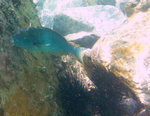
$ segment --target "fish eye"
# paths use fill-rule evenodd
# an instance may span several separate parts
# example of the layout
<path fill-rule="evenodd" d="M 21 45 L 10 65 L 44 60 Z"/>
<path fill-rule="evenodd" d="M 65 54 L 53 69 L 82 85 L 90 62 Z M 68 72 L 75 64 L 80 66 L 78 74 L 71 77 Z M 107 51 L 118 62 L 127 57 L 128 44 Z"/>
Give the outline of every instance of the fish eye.
<path fill-rule="evenodd" d="M 33 45 L 36 45 L 38 43 L 34 42 L 33 41 Z"/>
<path fill-rule="evenodd" d="M 38 46 L 38 43 L 34 42 L 33 43 L 34 46 Z"/>

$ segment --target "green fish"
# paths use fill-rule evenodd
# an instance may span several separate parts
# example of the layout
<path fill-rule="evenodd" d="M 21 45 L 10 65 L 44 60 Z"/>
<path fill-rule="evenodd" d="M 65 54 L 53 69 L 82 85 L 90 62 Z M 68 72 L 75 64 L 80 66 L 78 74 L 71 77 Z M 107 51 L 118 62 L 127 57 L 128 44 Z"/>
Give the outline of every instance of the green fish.
<path fill-rule="evenodd" d="M 12 44 L 18 47 L 23 48 L 29 50 L 39 51 L 46 52 L 50 53 L 54 55 L 71 54 L 75 56 L 82 64 L 83 62 L 83 55 L 82 51 L 86 49 L 80 47 L 76 47 L 68 43 L 65 38 L 53 30 L 47 28 L 41 27 L 36 28 L 32 27 L 29 28 L 20 30 L 20 31 L 12 36 L 12 41 L 11 39 Z"/>

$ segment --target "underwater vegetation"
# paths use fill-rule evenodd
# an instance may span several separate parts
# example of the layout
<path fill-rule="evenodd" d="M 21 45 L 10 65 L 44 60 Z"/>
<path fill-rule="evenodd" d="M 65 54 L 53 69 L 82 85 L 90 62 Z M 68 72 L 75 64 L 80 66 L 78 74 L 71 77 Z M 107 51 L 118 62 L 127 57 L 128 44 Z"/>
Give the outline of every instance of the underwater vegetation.
<path fill-rule="evenodd" d="M 149 112 L 150 102 L 149 88 L 150 62 L 149 52 L 150 44 L 149 37 L 150 23 L 149 18 L 150 14 L 149 5 L 149 0 L 71 0 L 41 0 L 33 0 L 37 5 L 33 4 L 32 0 L 0 0 L 0 116 L 138 116 L 150 116 Z M 94 35 L 93 38 L 97 37 L 98 41 L 86 46 L 92 48 L 89 50 L 74 46 L 64 39 L 63 35 L 72 34 L 76 36 L 82 31 L 86 31 L 89 34 L 85 37 L 92 40 L 89 35 Z M 41 27 L 41 23 L 50 27 L 54 27 L 51 29 Z M 76 56 L 77 59 L 84 63 L 83 65 L 72 57 Z M 101 36 L 106 30 L 104 29 L 108 29 L 106 35 Z M 53 29 L 61 33 L 63 36 L 54 31 Z M 110 33 L 110 26 L 114 29 Z M 88 43 L 82 41 L 83 46 Z M 99 31 L 98 35 L 94 31 Z M 133 9 L 131 12 L 127 9 Z M 121 3 L 116 7 L 117 3 Z M 123 7 L 121 5 L 123 1 Z M 38 16 L 36 10 L 38 10 Z M 123 10 L 123 13 L 119 12 Z M 123 23 L 125 19 L 127 21 Z M 38 5 L 45 4 L 42 6 Z"/>
<path fill-rule="evenodd" d="M 45 116 L 49 115 L 52 116 L 59 113 L 63 115 L 62 110 L 59 106 L 56 101 L 54 92 L 57 87 L 58 81 L 55 74 L 55 69 L 53 65 L 52 58 L 50 54 L 28 52 L 14 47 L 11 42 L 11 36 L 15 33 L 22 28 L 26 28 L 31 25 L 36 27 L 41 26 L 39 18 L 37 17 L 35 7 L 31 0 L 0 0 L 0 115 L 3 116 Z"/>
<path fill-rule="evenodd" d="M 90 96 L 88 92 L 84 89 L 82 84 L 77 80 L 75 79 L 71 79 L 68 74 L 67 76 L 66 74 L 67 78 L 59 77 L 59 82 L 60 80 L 59 86 L 57 92 L 58 97 L 59 95 L 59 99 L 61 99 L 61 103 L 64 109 L 65 115 L 66 116 L 91 116 L 92 112 L 91 111 L 92 109 L 88 109 L 89 106 L 87 106 L 92 104 L 89 104 L 90 100 Z M 92 106 L 90 107 L 92 108 Z"/>

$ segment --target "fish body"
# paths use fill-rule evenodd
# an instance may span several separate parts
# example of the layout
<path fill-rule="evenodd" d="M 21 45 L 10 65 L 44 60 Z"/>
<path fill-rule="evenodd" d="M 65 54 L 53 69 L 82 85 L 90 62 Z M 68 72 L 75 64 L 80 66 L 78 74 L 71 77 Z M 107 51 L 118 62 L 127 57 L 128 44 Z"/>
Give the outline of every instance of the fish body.
<path fill-rule="evenodd" d="M 17 33 L 12 36 L 12 44 L 13 44 L 18 47 L 24 48 L 24 49 L 37 51 L 48 52 L 54 55 L 71 54 L 75 56 L 76 56 L 79 61 L 83 62 L 82 58 L 82 54 L 83 48 L 77 47 L 74 46 L 68 43 L 65 38 L 56 32 L 50 29 L 42 27 L 35 28 L 31 27 L 32 28 L 23 29 L 21 30 Z"/>

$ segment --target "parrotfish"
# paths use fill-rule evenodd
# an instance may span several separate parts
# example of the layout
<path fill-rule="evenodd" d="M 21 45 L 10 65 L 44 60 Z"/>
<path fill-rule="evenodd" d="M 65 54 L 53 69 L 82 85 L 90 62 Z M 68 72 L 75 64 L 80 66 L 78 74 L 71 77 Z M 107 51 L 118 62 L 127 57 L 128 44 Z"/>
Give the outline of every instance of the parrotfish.
<path fill-rule="evenodd" d="M 67 40 L 62 36 L 58 33 L 53 30 L 52 30 L 48 28 L 40 27 L 35 28 L 33 27 L 29 27 L 31 28 L 23 29 L 22 29 L 18 32 L 12 36 L 12 41 L 11 39 L 12 44 L 16 46 L 24 49 L 38 51 L 47 52 L 54 55 L 71 54 L 75 56 L 82 64 L 83 62 L 83 56 L 82 51 L 83 53 L 84 48 L 80 47 L 76 47 L 67 42 Z"/>

